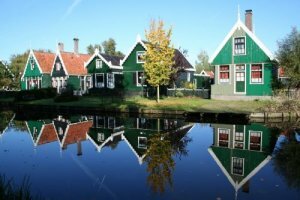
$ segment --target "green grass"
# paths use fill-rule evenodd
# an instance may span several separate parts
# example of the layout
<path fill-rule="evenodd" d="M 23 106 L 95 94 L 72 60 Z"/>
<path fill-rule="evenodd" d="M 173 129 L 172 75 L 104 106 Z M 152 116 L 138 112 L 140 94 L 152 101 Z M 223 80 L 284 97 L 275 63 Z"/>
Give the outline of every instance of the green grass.
<path fill-rule="evenodd" d="M 219 100 L 203 99 L 195 97 L 190 97 L 180 98 L 170 97 L 161 99 L 160 104 L 153 100 L 140 97 L 136 97 L 128 98 L 124 100 L 118 99 L 95 97 L 80 97 L 79 101 L 56 103 L 51 99 L 45 99 L 32 101 L 28 102 L 24 102 L 24 104 L 39 105 L 50 105 L 69 106 L 80 107 L 99 108 L 103 107 L 108 108 L 117 108 L 123 111 L 131 108 L 159 110 L 173 110 L 191 112 L 203 112 L 226 113 L 228 112 L 233 113 L 249 113 L 258 111 L 269 103 L 271 101 L 227 101 Z"/>

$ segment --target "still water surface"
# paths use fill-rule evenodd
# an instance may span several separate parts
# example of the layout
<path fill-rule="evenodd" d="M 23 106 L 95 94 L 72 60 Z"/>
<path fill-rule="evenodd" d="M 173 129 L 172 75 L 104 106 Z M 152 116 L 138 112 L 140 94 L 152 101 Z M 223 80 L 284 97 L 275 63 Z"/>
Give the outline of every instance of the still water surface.
<path fill-rule="evenodd" d="M 20 185 L 26 176 L 30 181 L 30 191 L 33 195 L 37 194 L 44 199 L 174 199 L 300 199 L 300 167 L 299 158 L 292 159 L 285 159 L 296 155 L 300 152 L 298 143 L 299 135 L 291 130 L 286 131 L 256 123 L 251 124 L 191 123 L 181 119 L 126 117 L 107 115 L 57 115 L 50 117 L 42 116 L 25 118 L 11 112 L 7 111 L 1 113 L 0 136 L 0 174 Z"/>

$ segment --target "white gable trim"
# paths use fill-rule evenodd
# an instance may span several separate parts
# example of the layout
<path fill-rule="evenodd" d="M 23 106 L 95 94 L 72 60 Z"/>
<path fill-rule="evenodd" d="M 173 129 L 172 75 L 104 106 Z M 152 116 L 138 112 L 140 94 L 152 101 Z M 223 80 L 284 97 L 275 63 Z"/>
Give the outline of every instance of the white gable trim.
<path fill-rule="evenodd" d="M 141 44 L 145 49 L 146 51 L 147 49 L 147 48 L 143 41 L 141 39 L 139 35 L 138 34 L 136 41 L 136 42 L 131 48 L 129 52 L 123 59 L 123 60 L 120 61 L 120 63 L 121 67 L 128 58 L 134 49 L 138 44 Z"/>
<path fill-rule="evenodd" d="M 271 60 L 275 58 L 274 57 L 270 50 L 259 40 L 255 34 L 248 29 L 240 19 L 238 19 L 238 20 L 227 35 L 219 46 L 211 57 L 210 56 L 209 63 L 212 63 L 213 61 L 223 48 L 227 42 L 229 40 L 236 30 L 242 28 L 251 39 L 258 45 Z"/>
<path fill-rule="evenodd" d="M 39 69 L 41 74 L 43 73 L 43 72 L 35 55 L 34 54 L 33 50 L 31 49 L 29 54 L 27 60 L 25 67 L 25 68 L 21 77 L 21 79 L 23 79 L 28 65 L 30 60 L 31 56 L 34 58 L 35 62 L 37 65 Z"/>
<path fill-rule="evenodd" d="M 52 67 L 51 73 L 50 74 L 52 78 L 54 67 L 55 69 L 56 58 L 58 57 L 60 59 L 61 63 L 67 77 L 69 75 L 67 70 L 66 69 L 65 65 L 60 52 L 61 51 L 57 50 L 56 55 L 53 62 Z"/>

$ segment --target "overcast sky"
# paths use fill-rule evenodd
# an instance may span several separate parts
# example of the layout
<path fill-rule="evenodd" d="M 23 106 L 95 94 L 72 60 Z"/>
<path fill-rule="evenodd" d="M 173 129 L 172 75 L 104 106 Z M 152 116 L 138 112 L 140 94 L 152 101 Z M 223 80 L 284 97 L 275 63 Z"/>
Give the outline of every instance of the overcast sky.
<path fill-rule="evenodd" d="M 162 19 L 165 23 L 167 28 L 173 26 L 172 40 L 175 47 L 188 50 L 188 58 L 193 65 L 200 51 L 205 49 L 211 56 L 237 20 L 238 4 L 240 7 L 241 19 L 244 20 L 244 10 L 253 9 L 253 19 L 256 36 L 275 54 L 277 47 L 277 41 L 283 38 L 290 32 L 292 27 L 300 27 L 300 0 L 294 0 L 206 0 L 150 0 L 146 1 L 128 0 L 0 0 L 0 59 L 8 61 L 12 54 L 22 53 L 28 49 L 49 49 L 56 51 L 57 42 L 63 42 L 67 51 L 73 51 L 73 37 L 79 38 L 79 51 L 86 54 L 86 45 L 99 43 L 111 37 L 117 42 L 117 49 L 126 54 L 135 42 L 137 34 L 144 38 L 145 29 L 148 29 L 150 19 Z"/>

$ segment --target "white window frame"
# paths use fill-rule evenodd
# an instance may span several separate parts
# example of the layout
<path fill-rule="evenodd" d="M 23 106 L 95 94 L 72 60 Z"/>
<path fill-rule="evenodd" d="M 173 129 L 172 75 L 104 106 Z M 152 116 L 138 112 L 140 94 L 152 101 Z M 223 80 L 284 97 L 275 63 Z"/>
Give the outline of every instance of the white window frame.
<path fill-rule="evenodd" d="M 219 76 L 218 77 L 219 83 L 229 83 L 230 81 L 231 74 L 230 73 L 230 65 L 221 65 L 219 67 Z M 228 79 L 221 79 L 221 73 L 225 73 L 226 72 L 227 73 L 228 71 Z M 221 67 L 224 66 L 228 66 L 228 70 L 224 71 L 226 70 L 221 70 Z"/>
<path fill-rule="evenodd" d="M 105 78 L 104 73 L 96 73 L 95 76 L 95 87 L 98 88 L 104 88 L 105 86 Z M 101 85 L 99 86 L 98 84 L 102 82 L 98 82 L 97 79 L 98 76 L 102 76 L 103 77 L 103 81 Z"/>
<path fill-rule="evenodd" d="M 236 157 L 232 157 L 231 160 L 231 174 L 237 175 L 240 176 L 244 176 L 245 164 L 245 159 L 243 158 Z M 233 171 L 234 167 L 234 160 L 237 159 L 242 161 L 242 174 L 234 173 L 234 169 Z"/>
<path fill-rule="evenodd" d="M 254 64 L 254 63 L 250 65 L 250 84 L 255 84 L 260 85 L 264 84 L 264 64 L 262 63 L 258 63 Z M 261 65 L 262 69 L 261 67 L 261 70 L 262 75 L 261 82 L 253 82 L 252 79 L 252 65 Z M 256 71 L 260 71 L 258 70 L 253 70 Z"/>
<path fill-rule="evenodd" d="M 142 86 L 142 80 L 141 78 L 141 83 L 139 83 L 139 73 L 145 73 L 142 71 L 136 71 L 136 86 Z"/>
<path fill-rule="evenodd" d="M 139 63 L 145 63 L 145 61 L 141 60 L 139 60 L 139 56 L 141 55 L 141 56 L 145 55 L 145 51 L 137 51 L 136 54 L 136 62 Z"/>
<path fill-rule="evenodd" d="M 143 140 L 145 139 L 147 144 L 148 140 L 147 137 L 142 137 L 138 136 L 138 148 L 141 149 L 147 149 L 147 145 L 142 144 L 141 145 L 140 140 L 144 139 Z"/>
<path fill-rule="evenodd" d="M 248 150 L 253 151 L 262 151 L 262 142 L 263 132 L 261 131 L 249 130 L 248 146 Z M 250 149 L 251 145 L 251 139 L 250 141 L 251 137 L 252 132 L 253 133 L 260 133 L 260 150 L 256 150 Z"/>
<path fill-rule="evenodd" d="M 233 148 L 238 149 L 245 149 L 245 140 L 246 136 L 245 131 L 245 125 L 243 128 L 243 132 L 239 132 L 241 131 L 237 132 L 238 131 L 234 130 L 233 141 L 234 141 Z M 237 134 L 242 134 L 242 136 L 238 136 L 238 137 L 242 137 L 244 139 L 242 140 L 236 140 Z M 241 145 L 242 145 L 243 148 L 236 147 L 236 144 Z"/>
<path fill-rule="evenodd" d="M 238 37 L 233 37 L 233 55 L 238 56 L 242 55 L 246 55 L 246 36 L 240 36 Z M 238 38 L 244 38 L 244 53 L 236 53 L 235 44 L 235 40 Z"/>
<path fill-rule="evenodd" d="M 86 84 L 88 89 L 92 88 L 93 86 L 93 81 L 92 76 L 86 76 Z M 88 85 L 88 83 L 89 83 L 89 84 Z"/>
<path fill-rule="evenodd" d="M 187 82 L 190 82 L 191 80 L 191 73 L 189 72 L 187 72 Z"/>
<path fill-rule="evenodd" d="M 114 87 L 115 89 L 115 78 L 114 73 L 108 73 L 106 74 L 107 76 L 107 80 L 106 78 L 107 82 L 107 88 L 113 89 Z M 109 77 L 112 79 L 110 83 L 109 82 Z"/>
<path fill-rule="evenodd" d="M 100 142 L 104 142 L 105 141 L 105 137 L 104 133 L 100 132 L 102 133 L 98 132 L 100 133 L 97 133 L 97 141 Z"/>
<path fill-rule="evenodd" d="M 96 69 L 101 69 L 103 66 L 103 61 L 100 59 L 96 59 L 95 63 L 96 61 Z"/>
<path fill-rule="evenodd" d="M 228 133 L 228 138 L 227 142 L 228 142 L 227 148 L 229 148 L 230 144 L 230 129 L 226 128 L 218 128 L 217 144 L 219 146 L 220 146 L 219 143 L 220 145 L 220 141 L 224 141 L 219 139 L 220 137 L 219 138 L 220 132 L 220 131 L 225 130 L 226 132 L 227 135 Z M 220 147 L 225 147 L 223 146 L 222 146 Z"/>
<path fill-rule="evenodd" d="M 34 65 L 35 63 L 33 58 L 30 59 L 30 64 L 31 70 L 34 70 Z"/>
<path fill-rule="evenodd" d="M 56 62 L 55 65 L 55 67 L 56 71 L 60 71 L 62 66 L 61 67 L 61 63 L 60 62 Z"/>
<path fill-rule="evenodd" d="M 96 116 L 96 128 L 105 128 L 105 120 L 106 122 L 105 117 L 100 116 Z M 101 124 L 99 124 L 99 119 L 102 119 L 103 121 L 103 123 Z"/>
<path fill-rule="evenodd" d="M 116 122 L 115 117 L 108 117 L 108 124 L 107 128 L 111 128 L 112 129 L 116 127 Z"/>

